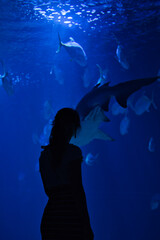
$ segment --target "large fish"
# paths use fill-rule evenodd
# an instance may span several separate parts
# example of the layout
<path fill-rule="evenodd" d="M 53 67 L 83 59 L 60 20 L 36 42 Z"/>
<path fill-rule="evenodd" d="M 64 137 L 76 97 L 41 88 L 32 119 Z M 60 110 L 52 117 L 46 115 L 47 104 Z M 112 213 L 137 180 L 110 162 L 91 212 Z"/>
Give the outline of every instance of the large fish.
<path fill-rule="evenodd" d="M 60 36 L 58 33 L 59 43 L 59 47 L 57 51 L 55 52 L 58 53 L 59 53 L 62 46 L 64 47 L 70 56 L 72 60 L 73 60 L 78 64 L 83 67 L 86 67 L 87 65 L 87 57 L 85 52 L 81 45 L 74 41 L 75 40 L 71 37 L 70 36 L 70 41 L 66 42 L 68 43 L 63 43 L 61 40 Z"/>
<path fill-rule="evenodd" d="M 117 84 L 118 85 L 113 86 L 109 86 L 109 82 L 101 86 L 97 85 L 88 93 L 83 97 L 77 105 L 76 109 L 80 115 L 81 119 L 83 119 L 88 115 L 90 111 L 96 107 L 98 104 L 104 111 L 108 111 L 108 108 L 111 97 L 115 97 L 117 102 L 119 103 L 121 107 L 126 108 L 127 106 L 127 100 L 131 94 L 132 94 L 143 87 L 151 84 L 155 82 L 159 77 L 155 77 L 141 79 L 133 80 Z"/>
<path fill-rule="evenodd" d="M 76 108 L 80 116 L 81 122 L 81 128 L 78 130 L 76 138 L 72 136 L 71 143 L 72 143 L 78 146 L 82 146 L 86 145 L 92 141 L 92 140 L 97 139 L 113 141 L 114 139 L 106 133 L 99 129 L 102 122 L 108 122 L 109 120 L 103 111 L 108 111 L 108 107 L 111 97 L 114 96 L 119 104 L 124 108 L 128 107 L 127 106 L 127 100 L 130 95 L 143 87 L 151 84 L 156 81 L 159 77 L 152 77 L 154 78 L 149 78 L 134 80 L 118 84 L 110 87 L 108 83 L 103 85 L 99 87 L 99 85 L 95 86 L 92 90 L 81 99 Z"/>

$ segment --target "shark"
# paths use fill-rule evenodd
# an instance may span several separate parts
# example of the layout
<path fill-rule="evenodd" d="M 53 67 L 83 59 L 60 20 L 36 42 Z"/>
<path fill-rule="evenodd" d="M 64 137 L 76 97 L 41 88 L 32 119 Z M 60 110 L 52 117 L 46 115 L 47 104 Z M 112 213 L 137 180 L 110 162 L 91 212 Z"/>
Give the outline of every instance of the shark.
<path fill-rule="evenodd" d="M 156 77 L 144 78 L 122 82 L 118 84 L 113 86 L 109 86 L 109 83 L 103 84 L 101 87 L 100 84 L 95 85 L 92 90 L 85 94 L 79 102 L 76 107 L 76 109 L 79 114 L 81 122 L 81 128 L 77 132 L 76 137 L 72 137 L 71 143 L 78 146 L 82 146 L 86 145 L 95 139 L 99 139 L 113 141 L 115 140 L 112 137 L 104 132 L 99 128 L 102 122 L 110 122 L 109 118 L 104 113 L 109 111 L 109 104 L 112 97 L 114 97 L 120 106 L 127 109 L 127 101 L 130 96 L 135 92 L 139 90 L 143 87 L 147 86 L 155 82 L 159 77 Z"/>
<path fill-rule="evenodd" d="M 72 60 L 73 60 L 78 64 L 83 67 L 87 67 L 87 58 L 86 54 L 84 50 L 80 44 L 76 42 L 75 41 L 72 37 L 68 38 L 71 39 L 67 42 L 65 43 L 64 44 L 61 40 L 59 33 L 58 34 L 59 42 L 59 46 L 57 51 L 55 52 L 58 53 L 59 53 L 62 46 L 64 47 L 70 56 Z"/>

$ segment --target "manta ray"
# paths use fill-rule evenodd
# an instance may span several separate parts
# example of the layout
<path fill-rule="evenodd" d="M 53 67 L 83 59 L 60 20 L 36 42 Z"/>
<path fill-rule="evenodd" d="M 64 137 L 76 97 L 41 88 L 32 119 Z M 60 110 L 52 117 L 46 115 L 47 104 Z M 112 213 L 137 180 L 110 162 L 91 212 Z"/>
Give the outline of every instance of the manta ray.
<path fill-rule="evenodd" d="M 76 138 L 72 136 L 71 143 L 80 146 L 84 146 L 90 142 L 94 139 L 100 139 L 112 141 L 114 140 L 113 138 L 102 131 L 99 127 L 102 122 L 108 122 L 109 120 L 105 114 L 109 109 L 109 104 L 111 97 L 115 97 L 116 101 L 122 106 L 120 107 L 127 108 L 127 100 L 133 93 L 137 91 L 143 87 L 152 84 L 160 77 L 156 77 L 146 78 L 128 81 L 120 83 L 114 86 L 109 86 L 109 83 L 104 84 L 101 86 L 98 84 L 80 100 L 76 107 L 76 109 L 79 114 L 81 121 L 81 128 L 78 130 Z"/>

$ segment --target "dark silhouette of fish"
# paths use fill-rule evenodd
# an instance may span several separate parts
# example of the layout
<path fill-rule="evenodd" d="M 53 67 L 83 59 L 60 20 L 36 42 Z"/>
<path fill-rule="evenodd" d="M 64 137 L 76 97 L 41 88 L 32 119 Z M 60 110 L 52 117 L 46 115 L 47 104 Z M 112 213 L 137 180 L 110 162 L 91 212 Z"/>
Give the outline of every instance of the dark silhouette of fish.
<path fill-rule="evenodd" d="M 158 76 L 156 77 L 146 78 L 134 80 L 129 81 L 120 83 L 114 86 L 109 86 L 109 82 L 101 86 L 98 84 L 88 93 L 83 97 L 77 105 L 76 109 L 78 112 L 80 116 L 81 120 L 83 120 L 89 113 L 92 110 L 97 106 L 100 106 L 104 111 L 108 111 L 108 108 L 111 97 L 115 97 L 117 102 L 124 108 L 128 107 L 127 106 L 127 100 L 131 94 L 132 94 L 143 87 L 151 84 L 155 82 L 159 77 Z"/>

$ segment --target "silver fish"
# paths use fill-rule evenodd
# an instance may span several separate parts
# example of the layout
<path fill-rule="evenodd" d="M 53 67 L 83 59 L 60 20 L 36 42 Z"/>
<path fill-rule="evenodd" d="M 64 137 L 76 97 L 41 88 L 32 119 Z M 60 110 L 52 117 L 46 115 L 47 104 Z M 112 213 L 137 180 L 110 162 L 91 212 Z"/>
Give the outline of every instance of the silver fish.
<path fill-rule="evenodd" d="M 92 166 L 97 158 L 99 154 L 93 155 L 92 153 L 88 153 L 85 159 L 85 163 L 90 166 Z"/>
<path fill-rule="evenodd" d="M 70 56 L 72 60 L 73 60 L 78 64 L 83 67 L 86 67 L 87 65 L 87 57 L 85 52 L 81 45 L 74 41 L 75 40 L 71 37 L 70 36 L 70 41 L 66 42 L 68 43 L 63 43 L 61 40 L 60 36 L 58 33 L 59 43 L 59 47 L 57 51 L 55 52 L 58 53 L 59 53 L 62 46 L 64 47 Z"/>
<path fill-rule="evenodd" d="M 128 129 L 130 124 L 130 118 L 129 120 L 128 116 L 126 116 L 121 120 L 120 125 L 120 131 L 121 135 L 124 135 L 128 133 Z"/>
<path fill-rule="evenodd" d="M 152 97 L 151 99 L 145 95 L 143 94 L 136 102 L 134 106 L 133 105 L 131 102 L 129 103 L 131 108 L 132 108 L 132 109 L 137 115 L 141 115 L 146 112 L 149 112 L 150 106 L 153 105 L 154 109 L 157 110 L 157 107 L 154 101 L 153 97 L 153 93 L 152 92 Z"/>
<path fill-rule="evenodd" d="M 149 140 L 148 146 L 148 150 L 151 152 L 155 152 L 155 147 L 156 149 L 155 142 L 155 141 L 153 137 L 152 136 Z"/>
<path fill-rule="evenodd" d="M 128 70 L 129 68 L 129 64 L 124 53 L 124 50 L 122 46 L 120 45 L 118 45 L 116 50 L 116 54 L 118 62 L 119 62 L 124 69 Z"/>

